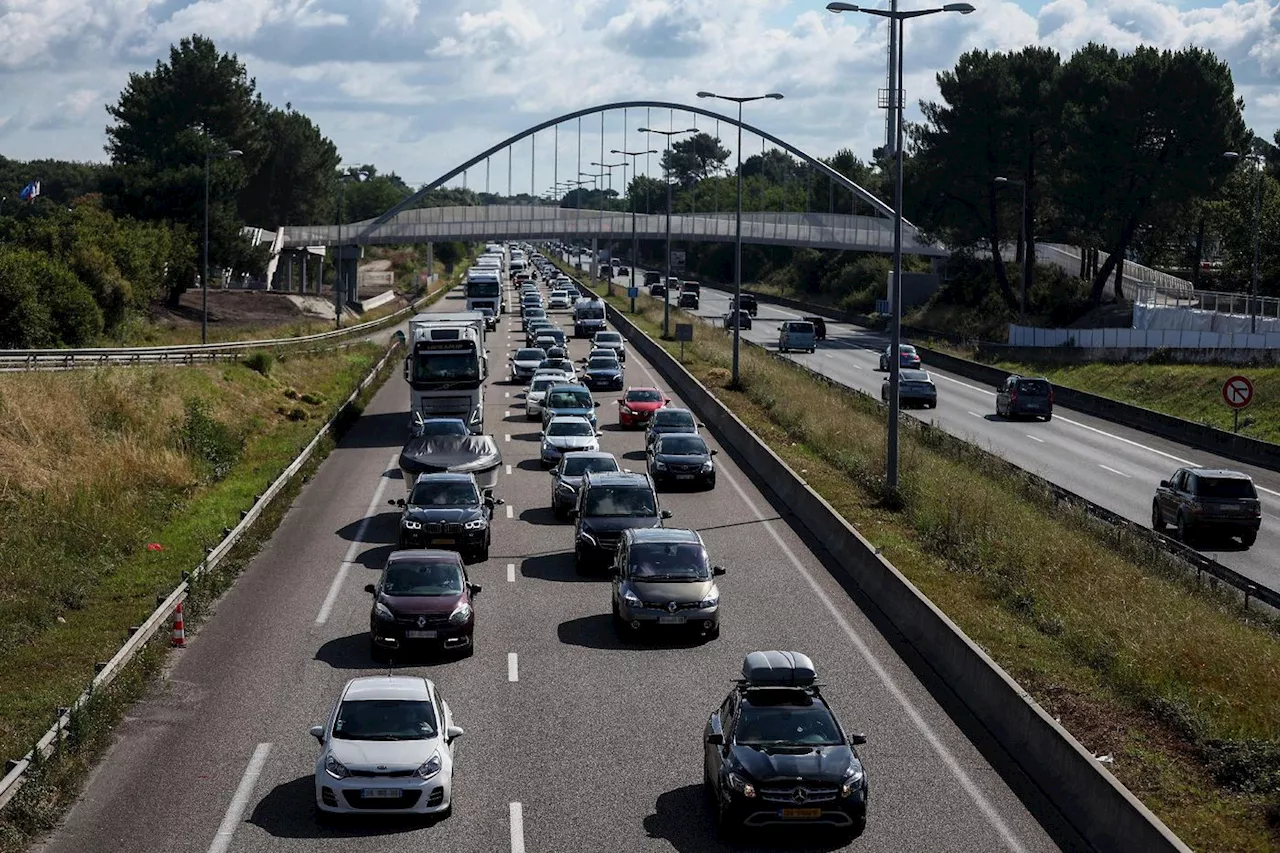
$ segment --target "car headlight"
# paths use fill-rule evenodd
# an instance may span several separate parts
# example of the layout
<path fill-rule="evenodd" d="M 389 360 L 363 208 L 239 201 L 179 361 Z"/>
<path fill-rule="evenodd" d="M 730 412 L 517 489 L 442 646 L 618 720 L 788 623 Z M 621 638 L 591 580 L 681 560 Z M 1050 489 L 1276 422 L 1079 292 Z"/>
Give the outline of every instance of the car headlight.
<path fill-rule="evenodd" d="M 714 465 L 713 460 L 709 459 L 702 465 L 701 471 L 704 473 L 708 473 L 714 470 Z"/>
<path fill-rule="evenodd" d="M 344 779 L 350 774 L 346 767 L 331 754 L 327 754 L 325 759 L 324 766 L 325 771 L 331 776 L 336 779 Z"/>
<path fill-rule="evenodd" d="M 579 531 L 579 538 L 584 541 L 593 546 L 598 544 L 594 536 L 589 532 L 585 530 Z"/>
<path fill-rule="evenodd" d="M 464 529 L 469 530 L 477 530 L 484 529 L 487 525 L 487 521 L 482 518 L 478 518 L 464 523 Z"/>
<path fill-rule="evenodd" d="M 848 797 L 861 788 L 865 777 L 864 771 L 860 766 L 850 770 L 843 782 L 841 788 L 841 797 Z"/>
<path fill-rule="evenodd" d="M 402 528 L 409 530 L 420 530 L 422 526 L 421 522 L 405 519 L 407 520 L 402 521 Z"/>
<path fill-rule="evenodd" d="M 635 607 L 639 607 L 641 604 L 641 600 L 630 590 L 624 591 L 623 598 L 628 605 Z"/>
<path fill-rule="evenodd" d="M 666 470 L 667 467 L 665 463 L 659 460 L 655 460 L 654 465 L 655 470 L 660 470 L 658 471 Z"/>
<path fill-rule="evenodd" d="M 425 779 L 431 778 L 440 772 L 442 764 L 440 755 L 437 751 L 425 762 L 414 771 L 413 775 L 418 778 Z"/>
<path fill-rule="evenodd" d="M 756 795 L 756 791 L 753 785 L 737 773 L 732 772 L 727 775 L 727 782 L 730 788 L 748 798 L 754 798 Z"/>
<path fill-rule="evenodd" d="M 472 616 L 472 609 L 471 605 L 465 602 L 460 602 L 450 615 L 449 620 L 450 624 L 463 624 Z"/>
<path fill-rule="evenodd" d="M 628 414 L 636 414 L 631 408 L 624 404 L 620 404 L 620 408 L 621 412 Z"/>
<path fill-rule="evenodd" d="M 574 487 L 565 481 L 557 481 L 556 486 L 556 490 L 568 493 L 574 493 Z"/>
<path fill-rule="evenodd" d="M 386 605 L 381 602 L 377 602 L 375 605 L 374 610 L 377 617 L 385 621 L 393 621 L 395 618 L 394 614 Z"/>
<path fill-rule="evenodd" d="M 699 608 L 706 609 L 718 606 L 720 596 L 720 592 L 714 584 L 706 598 L 699 602 Z"/>

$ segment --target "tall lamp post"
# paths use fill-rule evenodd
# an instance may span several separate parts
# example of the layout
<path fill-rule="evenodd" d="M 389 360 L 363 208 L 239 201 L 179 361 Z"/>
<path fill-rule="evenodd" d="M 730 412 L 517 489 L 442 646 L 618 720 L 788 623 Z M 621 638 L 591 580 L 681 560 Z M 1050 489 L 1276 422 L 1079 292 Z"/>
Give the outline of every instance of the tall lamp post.
<path fill-rule="evenodd" d="M 890 18 L 897 31 L 897 37 L 890 42 L 896 44 L 896 78 L 898 91 L 891 93 L 890 106 L 896 111 L 895 182 L 894 272 L 891 299 L 891 320 L 889 412 L 887 439 L 886 481 L 889 489 L 897 490 L 899 482 L 898 460 L 900 403 L 899 399 L 900 377 L 902 245 L 903 145 L 903 118 L 904 106 L 902 94 L 903 45 L 904 23 L 906 19 L 944 12 L 973 13 L 974 7 L 968 3 L 949 3 L 940 8 L 910 11 L 897 11 L 895 0 L 892 10 L 871 9 L 844 2 L 830 2 L 826 8 L 833 13 L 860 12 L 879 17 Z"/>
<path fill-rule="evenodd" d="M 638 249 L 638 239 L 636 227 L 636 218 L 637 210 L 634 195 L 628 187 L 628 195 L 631 203 L 632 241 L 632 252 L 630 270 L 630 287 L 633 291 L 637 287 L 636 280 L 636 267 L 639 258 Z M 610 153 L 632 157 L 631 162 L 633 181 L 636 179 L 637 157 L 657 153 L 656 150 L 638 151 L 634 152 L 614 149 Z M 631 299 L 631 313 L 635 314 L 635 298 L 634 295 Z"/>
<path fill-rule="evenodd" d="M 696 96 L 700 98 L 716 98 L 736 103 L 738 107 L 737 142 L 736 148 L 737 160 L 737 188 L 735 258 L 734 302 L 731 313 L 734 318 L 733 339 L 732 376 L 731 382 L 733 387 L 739 387 L 739 367 L 740 325 L 737 312 L 740 308 L 742 269 L 741 259 L 742 243 L 742 200 L 743 186 L 742 163 L 742 115 L 744 103 L 765 99 L 781 100 L 784 96 L 778 92 L 759 96 L 739 97 L 718 95 L 707 91 L 699 91 Z"/>
<path fill-rule="evenodd" d="M 1253 264 L 1250 291 L 1251 334 L 1256 333 L 1258 287 L 1259 281 L 1260 240 L 1262 228 L 1262 189 L 1265 172 L 1263 155 L 1257 152 L 1242 155 L 1237 152 L 1224 152 L 1223 157 L 1231 160 L 1248 161 L 1254 162 L 1258 172 L 1255 187 L 1255 215 Z"/>
<path fill-rule="evenodd" d="M 611 164 L 592 162 L 592 165 L 604 169 L 609 179 L 609 190 L 612 191 L 612 171 L 616 168 L 623 168 L 623 183 L 625 186 L 626 180 L 626 169 L 627 165 L 625 161 L 621 163 Z M 608 293 L 612 296 L 612 253 L 611 249 L 614 241 L 611 240 L 607 242 L 610 252 L 611 261 L 610 259 L 608 282 L 609 280 Z M 607 199 L 607 195 L 602 193 L 601 199 L 602 225 L 603 223 L 603 213 L 606 207 Z"/>
<path fill-rule="evenodd" d="M 204 172 L 204 216 L 202 295 L 202 312 L 201 335 L 202 344 L 207 343 L 208 301 L 209 263 L 209 256 L 210 182 L 210 164 L 212 160 L 243 155 L 243 151 L 235 148 L 220 152 L 209 152 L 205 153 Z"/>
<path fill-rule="evenodd" d="M 600 191 L 600 186 L 599 179 L 603 178 L 606 173 L 581 173 L 580 171 L 579 176 L 583 178 L 588 178 L 592 179 L 593 191 Z M 594 289 L 597 276 L 598 260 L 597 255 L 594 251 L 591 255 L 590 268 L 591 287 Z M 601 218 L 603 218 L 604 203 L 602 192 L 601 197 Z"/>
<path fill-rule="evenodd" d="M 672 272 L 671 241 L 671 214 L 673 205 L 672 192 L 672 184 L 670 178 L 671 140 L 673 136 L 698 132 L 696 128 L 672 131 L 664 131 L 640 127 L 639 132 L 660 134 L 666 137 L 666 153 L 664 157 L 664 179 L 667 191 L 666 220 L 665 275 L 663 283 L 664 301 L 663 338 L 670 338 L 669 324 L 670 306 L 669 282 Z"/>
<path fill-rule="evenodd" d="M 996 177 L 993 182 L 1000 187 L 1009 186 L 1022 187 L 1022 199 L 1021 216 L 1019 232 L 1019 242 L 1022 247 L 1023 263 L 1021 292 L 1020 297 L 1020 318 L 1022 322 L 1026 322 L 1027 299 L 1032 280 L 1034 261 L 1029 255 L 1031 246 L 1031 227 L 1027 220 L 1027 187 L 1025 181 L 1003 177 Z"/>
<path fill-rule="evenodd" d="M 340 329 L 342 316 L 342 266 L 341 255 L 343 220 L 343 210 L 345 195 L 345 184 L 350 181 L 356 181 L 360 180 L 359 176 L 347 173 L 339 175 L 338 182 L 337 220 L 338 232 L 338 241 L 335 247 L 334 266 L 334 293 L 335 327 Z"/>

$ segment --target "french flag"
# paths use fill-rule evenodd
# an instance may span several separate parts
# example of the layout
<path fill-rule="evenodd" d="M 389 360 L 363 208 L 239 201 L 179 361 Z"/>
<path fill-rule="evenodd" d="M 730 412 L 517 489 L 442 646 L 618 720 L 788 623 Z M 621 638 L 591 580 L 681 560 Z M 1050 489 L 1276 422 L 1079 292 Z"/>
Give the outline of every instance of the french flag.
<path fill-rule="evenodd" d="M 41 187 L 40 181 L 37 180 L 30 183 L 23 188 L 20 194 L 21 201 L 33 202 L 36 197 L 40 195 Z"/>

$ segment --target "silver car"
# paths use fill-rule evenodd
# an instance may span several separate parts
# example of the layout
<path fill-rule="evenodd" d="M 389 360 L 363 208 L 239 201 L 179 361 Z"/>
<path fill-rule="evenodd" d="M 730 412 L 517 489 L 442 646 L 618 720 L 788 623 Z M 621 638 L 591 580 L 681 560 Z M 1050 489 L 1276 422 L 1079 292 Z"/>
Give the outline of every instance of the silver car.
<path fill-rule="evenodd" d="M 315 805 L 320 812 L 344 814 L 418 814 L 448 815 L 452 809 L 451 792 L 455 740 L 465 732 L 453 722 L 451 710 L 431 680 L 410 676 L 366 676 L 348 680 L 325 725 L 312 726 L 310 732 L 323 747 L 315 765 Z"/>
<path fill-rule="evenodd" d="M 540 451 L 540 458 L 543 465 L 548 466 L 556 464 L 564 454 L 573 451 L 598 451 L 600 432 L 584 417 L 573 415 L 551 417 L 543 429 Z"/>
<path fill-rule="evenodd" d="M 570 381 L 568 376 L 562 372 L 554 371 L 547 371 L 536 374 L 525 394 L 525 403 L 526 419 L 531 420 L 540 420 L 542 415 L 542 405 L 548 390 L 555 385 L 564 384 Z"/>
<path fill-rule="evenodd" d="M 719 636 L 720 592 L 714 578 L 725 575 L 725 569 L 711 564 L 700 535 L 696 531 L 670 528 L 624 530 L 613 565 L 613 621 L 620 639 L 628 640 L 644 627 L 658 627 L 693 631 L 708 641 Z"/>
<path fill-rule="evenodd" d="M 601 331 L 596 334 L 593 339 L 593 347 L 613 350 L 617 358 L 621 362 L 626 362 L 626 352 L 625 343 L 620 332 L 614 331 Z"/>

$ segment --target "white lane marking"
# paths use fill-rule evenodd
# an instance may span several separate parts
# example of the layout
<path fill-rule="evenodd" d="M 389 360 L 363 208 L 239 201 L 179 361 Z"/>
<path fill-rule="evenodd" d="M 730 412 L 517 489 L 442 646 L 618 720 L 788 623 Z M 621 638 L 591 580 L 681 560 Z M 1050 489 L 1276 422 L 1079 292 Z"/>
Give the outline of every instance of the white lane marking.
<path fill-rule="evenodd" d="M 512 583 L 515 582 L 515 564 L 510 562 L 507 566 L 507 580 Z"/>
<path fill-rule="evenodd" d="M 213 841 L 208 849 L 209 853 L 224 853 L 229 849 L 236 827 L 240 823 L 255 785 L 272 747 L 272 743 L 259 743 L 256 748 L 247 766 L 219 827 Z"/>
<path fill-rule="evenodd" d="M 506 507 L 506 517 L 509 519 L 513 518 L 513 508 L 509 503 Z"/>
<path fill-rule="evenodd" d="M 509 434 L 505 434 L 503 439 L 507 442 L 511 442 L 511 435 Z"/>
<path fill-rule="evenodd" d="M 1280 497 L 1280 491 L 1277 491 L 1261 486 L 1255 484 L 1255 488 L 1262 491 L 1275 496 Z"/>
<path fill-rule="evenodd" d="M 889 693 L 899 704 L 903 711 L 957 780 L 960 786 L 970 797 L 1011 850 L 1025 853 L 1025 849 L 1009 827 L 937 735 L 919 713 L 914 705 L 876 658 L 866 643 L 845 618 L 830 598 L 776 530 L 774 522 L 768 520 L 733 476 L 722 470 L 721 474 L 730 484 L 808 585 Z"/>
<path fill-rule="evenodd" d="M 968 414 L 975 417 L 981 418 L 984 416 L 974 411 L 968 411 Z"/>
<path fill-rule="evenodd" d="M 510 819 L 511 853 L 525 853 L 522 807 L 522 803 L 512 801 L 510 805 Z"/>
<path fill-rule="evenodd" d="M 1132 478 L 1131 476 L 1123 472 L 1105 465 L 1099 463 L 1098 467 L 1110 472 L 1126 478 Z"/>
<path fill-rule="evenodd" d="M 508 653 L 508 678 L 509 682 L 518 682 L 518 660 L 517 653 L 513 652 Z"/>
<path fill-rule="evenodd" d="M 512 466 L 510 465 L 506 465 L 505 468 L 505 472 L 508 476 L 512 474 Z"/>
<path fill-rule="evenodd" d="M 509 418 L 511 415 L 510 410 L 504 410 L 504 418 Z"/>
<path fill-rule="evenodd" d="M 510 398 L 510 392 L 504 392 L 504 398 Z"/>
<path fill-rule="evenodd" d="M 386 470 L 395 466 L 397 456 L 392 456 L 384 469 L 384 474 L 380 479 L 370 503 L 361 521 L 333 580 L 315 620 L 315 625 L 326 623 L 358 550 L 364 543 L 363 539 L 370 521 L 376 508 L 380 502 L 385 488 L 390 481 L 385 475 Z"/>
<path fill-rule="evenodd" d="M 1045 440 L 1030 434 L 1026 434 L 1026 437 L 1031 439 L 1036 442 L 1045 443 Z"/>

